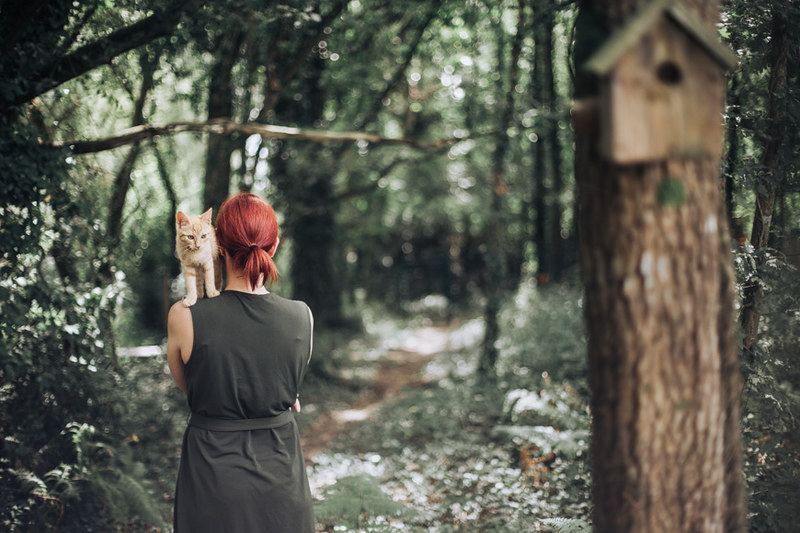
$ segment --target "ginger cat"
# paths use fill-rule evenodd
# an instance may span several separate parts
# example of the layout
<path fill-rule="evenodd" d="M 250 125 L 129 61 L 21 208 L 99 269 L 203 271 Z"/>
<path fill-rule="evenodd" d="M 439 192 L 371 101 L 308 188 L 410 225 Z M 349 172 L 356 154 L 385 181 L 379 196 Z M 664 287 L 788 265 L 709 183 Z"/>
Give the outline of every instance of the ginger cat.
<path fill-rule="evenodd" d="M 179 211 L 176 216 L 177 235 L 176 240 L 176 251 L 181 263 L 186 285 L 186 294 L 182 301 L 187 308 L 196 303 L 198 295 L 202 296 L 204 282 L 206 296 L 210 298 L 219 295 L 222 278 L 222 266 L 214 228 L 211 222 L 212 209 L 208 209 L 203 215 L 187 215 Z"/>

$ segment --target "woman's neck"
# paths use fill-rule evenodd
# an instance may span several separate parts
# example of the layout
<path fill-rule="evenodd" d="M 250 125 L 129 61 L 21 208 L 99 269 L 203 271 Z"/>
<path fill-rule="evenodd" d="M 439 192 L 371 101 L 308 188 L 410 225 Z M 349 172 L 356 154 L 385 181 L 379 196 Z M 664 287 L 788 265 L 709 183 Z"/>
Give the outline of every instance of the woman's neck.
<path fill-rule="evenodd" d="M 244 275 L 243 271 L 234 269 L 228 255 L 225 255 L 226 271 L 226 275 L 225 290 L 229 290 L 255 294 L 266 294 L 269 292 L 264 286 L 262 282 L 263 276 L 259 278 L 259 282 L 255 287 L 251 286 L 249 280 Z"/>

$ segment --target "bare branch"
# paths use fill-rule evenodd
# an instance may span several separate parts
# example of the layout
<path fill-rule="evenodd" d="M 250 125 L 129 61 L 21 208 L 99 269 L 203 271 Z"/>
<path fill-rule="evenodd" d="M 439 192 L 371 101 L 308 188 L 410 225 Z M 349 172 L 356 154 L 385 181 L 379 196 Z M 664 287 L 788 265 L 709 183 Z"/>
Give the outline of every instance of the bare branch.
<path fill-rule="evenodd" d="M 162 135 L 171 135 L 184 132 L 211 133 L 222 135 L 229 135 L 234 132 L 238 132 L 249 135 L 260 135 L 265 138 L 277 138 L 301 140 L 322 143 L 364 141 L 372 144 L 403 145 L 422 150 L 437 150 L 464 140 L 459 138 L 447 138 L 432 142 L 424 142 L 411 138 L 388 138 L 361 132 L 341 132 L 304 129 L 272 125 L 238 123 L 226 118 L 218 118 L 203 122 L 180 122 L 158 125 L 145 125 L 133 127 L 122 131 L 112 136 L 92 140 L 74 141 L 60 141 L 44 143 L 44 145 L 54 148 L 69 148 L 73 154 L 95 153 L 112 149 Z"/>

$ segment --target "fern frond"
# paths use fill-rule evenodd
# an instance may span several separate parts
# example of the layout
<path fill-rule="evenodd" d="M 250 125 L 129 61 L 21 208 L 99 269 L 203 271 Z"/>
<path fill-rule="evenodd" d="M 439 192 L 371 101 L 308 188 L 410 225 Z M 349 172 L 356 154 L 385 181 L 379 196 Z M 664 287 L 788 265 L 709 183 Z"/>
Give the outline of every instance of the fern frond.
<path fill-rule="evenodd" d="M 50 491 L 65 500 L 70 500 L 75 501 L 80 499 L 80 488 L 79 483 L 82 479 L 82 475 L 74 465 L 62 463 L 57 467 L 51 470 L 44 475 L 44 479 L 51 488 Z"/>
<path fill-rule="evenodd" d="M 545 519 L 541 521 L 549 527 L 552 533 L 591 533 L 592 529 L 591 525 L 585 521 L 580 519 L 574 519 L 558 517 L 559 518 Z"/>
<path fill-rule="evenodd" d="M 19 484 L 20 490 L 33 495 L 43 497 L 48 497 L 50 492 L 45 482 L 32 472 L 26 469 L 9 469 L 7 470 Z"/>

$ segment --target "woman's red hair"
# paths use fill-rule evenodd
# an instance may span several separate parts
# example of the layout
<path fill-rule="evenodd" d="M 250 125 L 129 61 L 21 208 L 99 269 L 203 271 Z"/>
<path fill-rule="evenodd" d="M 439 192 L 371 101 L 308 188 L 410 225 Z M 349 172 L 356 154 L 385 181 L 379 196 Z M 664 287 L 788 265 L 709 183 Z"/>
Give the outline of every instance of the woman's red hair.
<path fill-rule="evenodd" d="M 256 288 L 261 280 L 267 287 L 277 280 L 278 271 L 272 258 L 278 242 L 279 227 L 276 215 L 272 207 L 258 196 L 247 193 L 240 193 L 230 198 L 221 206 L 216 222 L 216 232 L 218 244 L 231 258 L 233 266 L 236 270 L 241 270 L 252 288 Z"/>

